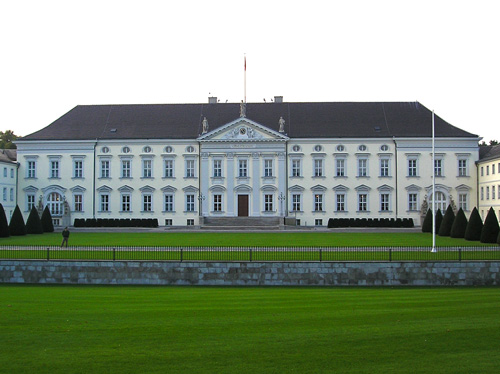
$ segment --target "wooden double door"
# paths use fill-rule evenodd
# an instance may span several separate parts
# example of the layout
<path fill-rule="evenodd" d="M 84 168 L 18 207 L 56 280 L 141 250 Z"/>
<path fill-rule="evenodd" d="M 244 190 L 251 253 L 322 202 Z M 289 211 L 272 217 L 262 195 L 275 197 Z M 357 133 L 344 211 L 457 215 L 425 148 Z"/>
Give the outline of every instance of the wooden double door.
<path fill-rule="evenodd" d="M 248 217 L 249 213 L 249 195 L 238 195 L 238 216 L 241 217 Z"/>

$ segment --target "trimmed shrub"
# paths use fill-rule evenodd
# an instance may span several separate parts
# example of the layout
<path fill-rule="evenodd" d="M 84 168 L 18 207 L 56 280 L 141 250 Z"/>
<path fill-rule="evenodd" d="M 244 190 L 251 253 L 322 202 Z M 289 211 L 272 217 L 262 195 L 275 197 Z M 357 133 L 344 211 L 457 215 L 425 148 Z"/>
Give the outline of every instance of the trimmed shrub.
<path fill-rule="evenodd" d="M 496 243 L 499 231 L 499 226 L 497 218 L 494 209 L 491 207 L 489 210 L 484 222 L 484 224 L 481 232 L 480 241 L 483 243 Z"/>
<path fill-rule="evenodd" d="M 10 236 L 10 232 L 8 223 L 4 209 L 1 203 L 0 206 L 0 237 L 8 237 Z"/>
<path fill-rule="evenodd" d="M 453 224 L 450 233 L 450 237 L 455 238 L 464 238 L 466 229 L 468 224 L 468 221 L 462 208 L 460 208 L 457 213 L 453 222 Z"/>
<path fill-rule="evenodd" d="M 435 225 L 435 233 L 438 234 L 443 220 L 443 216 L 439 208 L 436 212 Z"/>
<path fill-rule="evenodd" d="M 42 223 L 39 216 L 37 209 L 33 206 L 31 210 L 28 218 L 26 224 L 26 230 L 27 234 L 43 234 L 43 230 Z"/>
<path fill-rule="evenodd" d="M 500 246 L 500 231 L 499 234 L 497 238 L 497 244 L 499 244 Z"/>
<path fill-rule="evenodd" d="M 427 233 L 431 233 L 432 231 L 432 212 L 429 208 L 422 224 L 422 232 Z"/>
<path fill-rule="evenodd" d="M 13 213 L 9 226 L 10 234 L 13 236 L 21 236 L 26 235 L 26 226 L 21 212 L 18 206 L 16 204 L 16 207 Z"/>
<path fill-rule="evenodd" d="M 439 236 L 450 236 L 451 230 L 455 216 L 455 215 L 451 206 L 452 205 L 449 205 L 446 211 L 438 233 Z"/>
<path fill-rule="evenodd" d="M 470 216 L 464 236 L 465 240 L 474 241 L 479 241 L 480 239 L 483 226 L 483 223 L 480 216 L 478 211 L 477 208 L 474 208 Z"/>
<path fill-rule="evenodd" d="M 50 211 L 48 207 L 49 206 L 46 206 L 42 214 L 41 221 L 44 233 L 45 232 L 54 232 L 54 228 L 52 219 Z"/>

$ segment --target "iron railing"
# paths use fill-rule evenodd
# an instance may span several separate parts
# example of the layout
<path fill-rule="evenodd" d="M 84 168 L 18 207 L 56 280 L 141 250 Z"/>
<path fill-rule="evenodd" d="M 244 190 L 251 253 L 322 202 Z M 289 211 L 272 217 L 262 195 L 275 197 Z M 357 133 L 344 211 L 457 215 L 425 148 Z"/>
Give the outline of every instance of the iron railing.
<path fill-rule="evenodd" d="M 437 247 L 435 253 L 431 252 L 431 247 L 245 247 L 148 247 L 126 247 L 110 246 L 88 247 L 80 246 L 76 247 L 34 246 L 0 246 L 0 260 L 43 260 L 52 261 L 75 260 L 108 261 L 174 261 L 178 262 L 197 261 L 221 262 L 381 262 L 422 261 L 426 262 L 435 261 L 500 261 L 500 247 L 487 247 L 483 246 L 469 247 Z"/>

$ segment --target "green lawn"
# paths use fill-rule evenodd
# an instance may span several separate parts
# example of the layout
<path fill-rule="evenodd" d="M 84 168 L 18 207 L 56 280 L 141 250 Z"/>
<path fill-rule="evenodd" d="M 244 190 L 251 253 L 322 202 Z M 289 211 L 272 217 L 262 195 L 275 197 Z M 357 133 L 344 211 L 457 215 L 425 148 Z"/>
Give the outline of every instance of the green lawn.
<path fill-rule="evenodd" d="M 72 232 L 69 240 L 70 246 L 255 246 L 259 247 L 268 246 L 307 246 L 311 247 L 336 246 L 432 246 L 432 236 L 427 233 L 363 233 L 309 232 L 299 233 L 281 232 L 271 233 L 267 232 L 261 233 L 229 233 L 225 232 L 215 233 L 196 232 L 134 233 L 118 233 Z M 0 238 L 0 246 L 13 245 L 36 245 L 49 246 L 60 245 L 62 238 L 60 233 L 46 233 L 42 235 L 33 235 L 5 238 Z M 480 242 L 436 236 L 436 246 L 483 246 Z"/>
<path fill-rule="evenodd" d="M 500 360 L 500 295 L 498 288 L 243 288 L 24 286 L 0 285 L 0 373 L 290 373 L 497 373 Z"/>

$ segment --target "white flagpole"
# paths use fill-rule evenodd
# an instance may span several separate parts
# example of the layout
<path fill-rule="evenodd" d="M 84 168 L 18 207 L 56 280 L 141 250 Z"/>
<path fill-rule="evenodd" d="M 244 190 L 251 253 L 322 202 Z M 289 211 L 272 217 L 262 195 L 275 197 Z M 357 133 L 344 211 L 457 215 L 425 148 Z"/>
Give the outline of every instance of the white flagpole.
<path fill-rule="evenodd" d="M 246 104 L 247 100 L 246 102 L 246 54 L 244 54 L 244 103 Z"/>
<path fill-rule="evenodd" d="M 435 120 L 434 109 L 432 112 L 432 251 L 430 252 L 436 253 L 435 237 L 436 225 L 435 193 Z"/>

